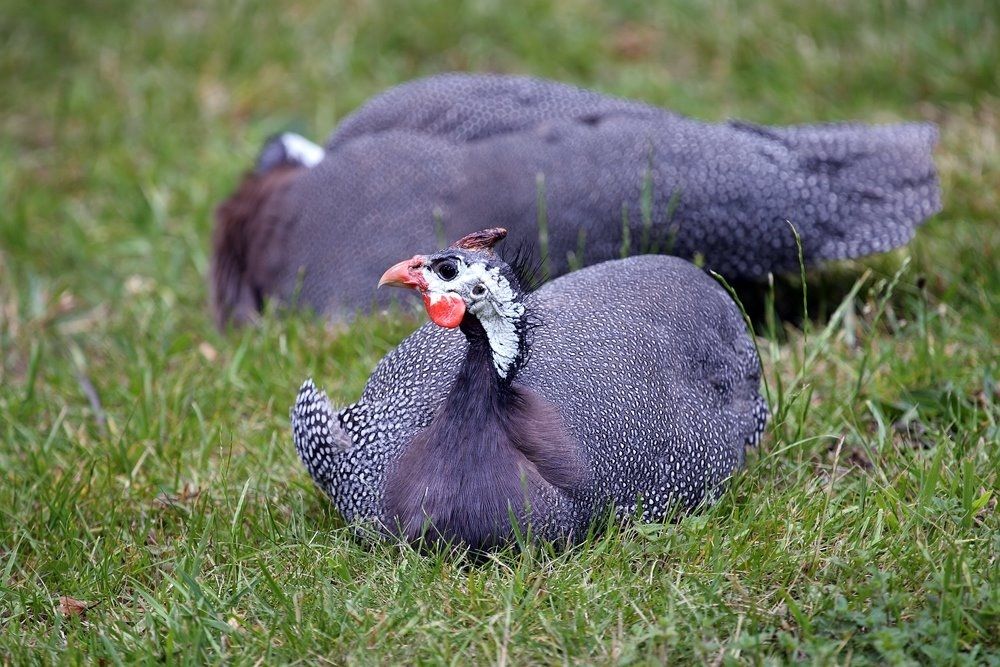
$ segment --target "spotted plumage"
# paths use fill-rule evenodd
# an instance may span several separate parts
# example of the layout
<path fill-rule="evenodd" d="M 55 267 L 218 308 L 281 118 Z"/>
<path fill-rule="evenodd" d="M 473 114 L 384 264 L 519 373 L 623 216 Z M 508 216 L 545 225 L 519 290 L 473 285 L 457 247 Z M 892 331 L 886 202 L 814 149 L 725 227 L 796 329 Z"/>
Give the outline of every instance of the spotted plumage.
<path fill-rule="evenodd" d="M 268 164 L 294 165 L 297 175 L 251 206 L 227 205 L 220 210 L 215 256 L 215 307 L 220 319 L 252 320 L 264 299 L 294 300 L 336 319 L 390 300 L 391 295 L 370 293 L 379 269 L 414 247 L 433 248 L 440 233 L 455 239 L 487 223 L 508 228 L 514 245 L 537 241 L 538 201 L 544 196 L 548 225 L 548 267 L 553 275 L 620 256 L 624 245 L 632 253 L 667 253 L 690 258 L 700 254 L 707 266 L 730 278 L 752 278 L 798 268 L 795 226 L 806 265 L 886 251 L 908 242 L 917 226 L 941 207 L 932 151 L 938 134 L 932 124 L 912 123 L 878 126 L 856 124 L 768 127 L 741 122 L 703 123 L 654 107 L 544 80 L 512 76 L 449 74 L 409 82 L 375 97 L 342 122 L 327 141 L 321 161 L 298 140 L 278 139 L 265 149 Z M 263 185 L 258 172 L 248 177 L 258 188 L 242 187 L 233 198 L 252 197 Z"/>
<path fill-rule="evenodd" d="M 743 461 L 746 448 L 757 444 L 767 419 L 767 407 L 759 393 L 760 362 L 737 307 L 713 279 L 686 261 L 668 256 L 641 256 L 599 264 L 552 281 L 535 292 L 525 293 L 499 257 L 453 249 L 418 257 L 391 268 L 391 282 L 420 290 L 453 289 L 468 296 L 477 284 L 461 272 L 446 285 L 430 285 L 422 272 L 443 259 L 461 258 L 467 267 L 500 271 L 511 284 L 510 300 L 522 306 L 533 325 L 518 329 L 521 362 L 506 376 L 488 361 L 476 364 L 475 346 L 496 357 L 496 348 L 483 342 L 479 317 L 501 316 L 502 308 L 472 315 L 473 298 L 460 327 L 446 328 L 427 323 L 380 361 L 358 401 L 338 412 L 310 379 L 303 384 L 291 413 L 295 446 L 308 471 L 350 523 L 377 525 L 413 536 L 386 505 L 408 511 L 426 501 L 396 496 L 427 492 L 428 513 L 451 525 L 440 534 L 481 547 L 506 542 L 510 516 L 498 516 L 496 499 L 477 509 L 479 484 L 487 487 L 480 495 L 505 497 L 514 513 L 540 537 L 577 540 L 607 508 L 623 519 L 638 515 L 643 521 L 661 521 L 674 509 L 689 509 L 714 498 Z M 525 510 L 516 491 L 498 491 L 490 485 L 506 472 L 483 443 L 507 442 L 494 436 L 495 423 L 507 428 L 517 449 L 510 462 L 525 477 L 531 503 Z M 468 393 L 493 392 L 501 417 L 493 421 L 461 407 L 469 403 Z M 534 423 L 527 427 L 508 423 L 511 415 Z M 447 426 L 440 422 L 460 415 L 468 422 Z M 446 447 L 437 442 L 423 443 L 427 439 L 457 439 Z M 491 384 L 477 381 L 494 372 Z M 419 457 L 407 456 L 419 445 Z M 462 507 L 448 505 L 461 497 Z"/>

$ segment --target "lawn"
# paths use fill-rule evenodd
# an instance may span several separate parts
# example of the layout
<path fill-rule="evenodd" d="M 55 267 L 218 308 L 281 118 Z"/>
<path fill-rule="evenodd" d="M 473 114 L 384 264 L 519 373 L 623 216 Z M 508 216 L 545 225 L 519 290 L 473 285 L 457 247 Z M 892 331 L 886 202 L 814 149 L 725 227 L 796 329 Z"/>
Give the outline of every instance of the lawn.
<path fill-rule="evenodd" d="M 855 663 L 1000 664 L 1000 5 L 992 0 L 678 3 L 547 1 L 374 0 L 224 3 L 6 0 L 0 16 L 0 650 L 5 664 L 68 662 L 393 663 Z M 811 318 L 779 319 L 766 314 L 802 306 L 794 277 L 780 279 L 776 308 L 764 308 L 757 330 L 774 417 L 764 441 L 718 506 L 673 524 L 611 531 L 570 552 L 510 551 L 481 564 L 419 555 L 399 545 L 354 542 L 296 459 L 286 416 L 299 382 L 311 375 L 339 402 L 355 398 L 377 360 L 418 323 L 401 315 L 366 318 L 335 332 L 308 315 L 268 317 L 259 328 L 220 334 L 211 325 L 205 289 L 213 205 L 233 186 L 267 135 L 289 127 L 319 139 L 369 96 L 415 76 L 456 69 L 531 73 L 648 101 L 706 119 L 743 118 L 759 122 L 934 120 L 941 125 L 940 166 L 945 206 L 908 247 L 890 255 L 811 272 L 806 297 Z"/>

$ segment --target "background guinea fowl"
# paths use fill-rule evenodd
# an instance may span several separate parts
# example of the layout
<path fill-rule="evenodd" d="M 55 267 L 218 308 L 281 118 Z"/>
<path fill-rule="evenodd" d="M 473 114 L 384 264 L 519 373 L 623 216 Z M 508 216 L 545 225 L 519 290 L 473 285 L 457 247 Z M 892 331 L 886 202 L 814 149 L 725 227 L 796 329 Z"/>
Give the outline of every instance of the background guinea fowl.
<path fill-rule="evenodd" d="M 349 522 L 396 527 L 409 539 L 416 539 L 428 517 L 437 536 L 479 548 L 505 543 L 511 536 L 510 511 L 545 539 L 576 539 L 610 505 L 621 519 L 635 515 L 640 497 L 643 520 L 662 520 L 674 507 L 692 508 L 719 490 L 721 483 L 743 464 L 746 446 L 756 445 L 767 419 L 767 407 L 759 393 L 760 361 L 734 302 L 709 276 L 681 258 L 649 255 L 607 262 L 566 275 L 529 294 L 522 291 L 511 268 L 489 250 L 504 230 L 470 236 L 444 251 L 398 263 L 380 280 L 420 290 L 432 322 L 412 334 L 378 364 L 359 401 L 337 412 L 310 379 L 302 385 L 291 414 L 295 447 L 311 475 Z"/>
<path fill-rule="evenodd" d="M 734 280 L 797 268 L 797 250 L 788 220 L 799 230 L 806 264 L 883 252 L 908 242 L 919 224 L 941 207 L 932 153 L 937 134 L 933 124 L 862 125 L 844 124 L 774 128 L 739 122 L 706 124 L 658 108 L 544 80 L 510 76 L 450 74 L 411 82 L 378 95 L 341 123 L 323 149 L 294 135 L 283 135 L 265 146 L 256 169 L 218 210 L 211 284 L 217 322 L 252 320 L 267 297 L 288 301 L 302 281 L 298 301 L 335 319 L 389 299 L 386 295 L 372 296 L 368 286 L 378 278 L 377 267 L 415 247 L 434 247 L 439 237 L 456 238 L 486 223 L 507 226 L 515 244 L 536 240 L 540 174 L 546 203 L 552 276 L 569 271 L 571 255 L 584 265 L 619 257 L 623 241 L 623 215 L 630 221 L 632 252 L 667 252 L 689 258 L 700 252 L 708 266 Z M 651 194 L 648 229 L 641 210 L 645 183 Z"/>

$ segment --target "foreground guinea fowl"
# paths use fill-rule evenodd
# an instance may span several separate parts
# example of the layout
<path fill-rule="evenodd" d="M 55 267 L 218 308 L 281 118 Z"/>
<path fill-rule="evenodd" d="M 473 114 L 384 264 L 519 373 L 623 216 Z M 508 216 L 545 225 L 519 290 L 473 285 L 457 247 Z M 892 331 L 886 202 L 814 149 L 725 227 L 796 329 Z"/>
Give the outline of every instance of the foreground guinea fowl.
<path fill-rule="evenodd" d="M 431 322 L 406 339 L 377 366 L 359 401 L 337 412 L 310 380 L 303 384 L 291 413 L 295 446 L 308 471 L 349 523 L 372 523 L 412 541 L 424 538 L 483 549 L 509 543 L 516 527 L 548 540 L 576 541 L 610 508 L 622 520 L 638 514 L 645 521 L 660 521 L 676 508 L 691 508 L 714 497 L 721 485 L 744 461 L 745 448 L 757 443 L 767 419 L 767 407 L 759 393 L 760 363 L 736 305 L 711 278 L 684 259 L 648 255 L 604 263 L 563 276 L 532 293 L 524 293 L 512 269 L 491 250 L 507 231 L 493 229 L 468 235 L 445 250 L 399 262 L 383 274 L 379 283 L 410 287 L 420 292 Z"/>
<path fill-rule="evenodd" d="M 908 242 L 918 225 L 941 207 L 932 153 L 937 131 L 932 124 L 766 127 L 740 122 L 702 123 L 662 109 L 553 82 L 523 77 L 455 74 L 437 76 L 402 85 L 372 99 L 340 124 L 323 148 L 286 133 L 264 147 L 256 169 L 217 211 L 212 276 L 213 307 L 218 323 L 252 320 L 267 299 L 298 302 L 335 319 L 387 301 L 387 295 L 372 296 L 368 286 L 378 278 L 377 268 L 414 247 L 436 247 L 437 237 L 456 238 L 474 230 L 475 221 L 486 220 L 509 228 L 514 245 L 537 240 L 538 202 L 544 197 L 551 276 L 619 256 L 624 245 L 633 253 L 660 252 L 691 258 L 700 253 L 707 266 L 734 280 L 798 268 L 798 252 L 789 221 L 799 232 L 805 264 L 883 252 Z M 623 240 L 624 217 L 630 229 L 630 241 Z"/>

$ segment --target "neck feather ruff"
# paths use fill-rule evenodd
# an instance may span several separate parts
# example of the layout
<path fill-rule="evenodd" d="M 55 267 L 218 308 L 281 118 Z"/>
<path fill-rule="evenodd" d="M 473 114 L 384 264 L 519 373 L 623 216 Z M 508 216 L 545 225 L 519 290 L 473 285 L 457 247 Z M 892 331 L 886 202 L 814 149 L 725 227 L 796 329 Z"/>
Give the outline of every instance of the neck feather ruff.
<path fill-rule="evenodd" d="M 515 522 L 522 531 L 534 520 L 547 515 L 560 494 L 570 493 L 581 484 L 584 474 L 576 441 L 569 435 L 556 408 L 531 389 L 514 383 L 517 356 L 524 353 L 524 333 L 519 331 L 517 351 L 503 375 L 496 363 L 496 350 L 486 329 L 474 316 L 467 316 L 461 326 L 469 341 L 468 353 L 449 393 L 432 422 L 409 442 L 386 482 L 385 508 L 387 527 L 410 541 L 462 542 L 475 549 L 487 549 L 509 542 Z"/>

